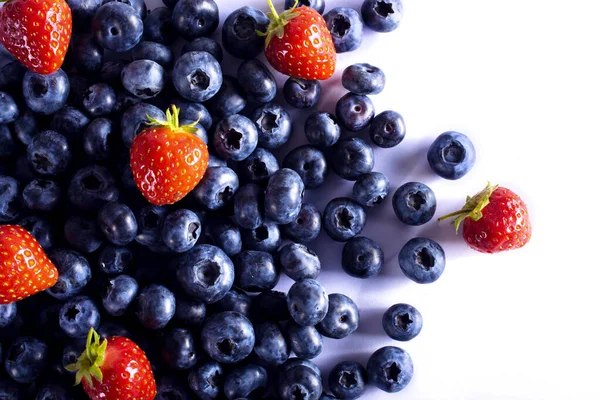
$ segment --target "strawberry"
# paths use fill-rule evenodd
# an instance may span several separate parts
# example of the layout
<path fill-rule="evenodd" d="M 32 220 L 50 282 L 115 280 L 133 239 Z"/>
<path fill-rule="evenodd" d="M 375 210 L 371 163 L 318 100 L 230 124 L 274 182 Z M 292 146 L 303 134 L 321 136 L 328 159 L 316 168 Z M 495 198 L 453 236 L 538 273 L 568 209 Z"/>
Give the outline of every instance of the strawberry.
<path fill-rule="evenodd" d="M 484 253 L 496 253 L 522 247 L 530 241 L 532 229 L 527 208 L 522 199 L 512 191 L 503 187 L 492 186 L 488 183 L 485 189 L 472 197 L 468 197 L 465 206 L 460 210 L 440 218 L 439 220 L 456 217 L 453 222 L 458 232 L 460 224 L 464 221 L 463 230 L 463 238 L 471 248 Z"/>
<path fill-rule="evenodd" d="M 62 65 L 69 45 L 72 31 L 72 17 L 71 10 L 65 0 L 8 0 L 0 10 L 0 41 L 11 54 L 31 71 L 41 74 L 50 74 L 57 71 Z"/>
<path fill-rule="evenodd" d="M 56 283 L 59 274 L 54 264 L 50 261 L 45 252 L 35 238 L 24 228 L 14 225 L 0 225 L 0 304 L 6 304 L 21 300 L 51 287 Z"/>
<path fill-rule="evenodd" d="M 134 179 L 138 188 L 147 200 L 154 205 L 162 205 L 175 203 L 184 197 L 200 182 L 207 168 L 209 155 L 206 144 L 198 137 L 193 134 L 197 129 L 195 123 L 184 126 L 179 126 L 179 109 L 172 105 L 172 111 L 166 110 L 167 121 L 159 121 L 149 117 L 149 126 L 135 137 L 130 152 L 130 163 Z"/>
<path fill-rule="evenodd" d="M 271 20 L 266 33 L 258 33 L 266 37 L 265 44 L 265 56 L 274 69 L 290 77 L 301 78 L 309 80 L 325 80 L 331 77 L 335 71 L 336 63 L 336 53 L 332 38 L 324 19 L 315 9 L 305 6 L 297 7 L 298 2 L 290 9 L 278 14 L 273 5 L 272 0 L 268 0 L 271 12 L 266 15 Z"/>
<path fill-rule="evenodd" d="M 83 382 L 84 390 L 91 400 L 153 400 L 156 395 L 156 384 L 150 364 L 143 350 L 128 338 L 116 336 L 107 338 L 100 343 L 100 336 L 92 327 L 88 333 L 85 350 L 78 359 L 76 363 L 66 366 L 67 371 L 76 372 L 76 384 Z"/>

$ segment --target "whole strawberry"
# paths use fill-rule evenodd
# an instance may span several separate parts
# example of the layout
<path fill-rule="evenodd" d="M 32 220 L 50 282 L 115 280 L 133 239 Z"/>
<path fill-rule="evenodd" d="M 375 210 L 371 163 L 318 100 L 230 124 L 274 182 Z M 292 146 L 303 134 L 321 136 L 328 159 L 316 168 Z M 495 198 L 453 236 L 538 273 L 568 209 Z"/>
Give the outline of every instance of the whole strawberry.
<path fill-rule="evenodd" d="M 297 7 L 297 3 L 290 9 L 278 14 L 272 4 L 272 0 L 268 0 L 271 12 L 266 15 L 271 21 L 266 32 L 265 49 L 265 55 L 270 64 L 278 71 L 291 77 L 313 80 L 326 80 L 334 74 L 336 65 L 336 53 L 331 35 L 322 16 L 315 9 L 305 6 Z"/>
<path fill-rule="evenodd" d="M 138 188 L 147 200 L 154 205 L 172 204 L 182 199 L 200 182 L 208 166 L 208 150 L 206 144 L 198 137 L 193 134 L 197 129 L 194 124 L 179 127 L 179 109 L 172 105 L 172 111 L 166 110 L 167 121 L 159 121 L 149 117 L 149 126 L 135 137 L 130 152 L 130 163 L 134 180 Z"/>
<path fill-rule="evenodd" d="M 463 231 L 463 238 L 471 248 L 481 252 L 490 253 L 496 253 L 522 247 L 530 241 L 532 229 L 527 208 L 522 199 L 512 191 L 503 187 L 492 186 L 488 183 L 485 189 L 472 197 L 468 197 L 465 206 L 460 210 L 440 218 L 439 220 L 455 217 L 454 222 L 457 232 L 460 225 L 464 220 Z"/>
<path fill-rule="evenodd" d="M 14 225 L 0 225 L 0 304 L 8 304 L 22 299 L 52 287 L 56 283 L 59 274 L 54 264 L 50 261 L 45 252 L 35 238 L 24 228 Z"/>
<path fill-rule="evenodd" d="M 99 335 L 92 327 L 88 334 L 85 351 L 79 357 L 77 362 L 66 367 L 67 371 L 76 372 L 76 384 L 83 382 L 83 389 L 92 400 L 123 400 L 127 399 L 138 400 L 153 400 L 156 395 L 156 384 L 150 364 L 143 350 L 128 338 L 115 336 L 107 338 L 101 344 Z"/>
<path fill-rule="evenodd" d="M 46 75 L 57 71 L 62 66 L 70 42 L 72 30 L 72 16 L 70 8 L 64 0 L 8 0 L 0 10 L 0 41 L 10 53 L 30 70 L 37 73 Z"/>

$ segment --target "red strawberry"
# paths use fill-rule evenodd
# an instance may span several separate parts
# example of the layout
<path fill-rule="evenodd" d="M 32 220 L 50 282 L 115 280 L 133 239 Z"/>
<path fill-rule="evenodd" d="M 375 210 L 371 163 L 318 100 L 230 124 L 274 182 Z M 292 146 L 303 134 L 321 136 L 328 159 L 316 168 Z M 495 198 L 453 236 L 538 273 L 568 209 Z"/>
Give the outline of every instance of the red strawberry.
<path fill-rule="evenodd" d="M 44 74 L 49 74 L 55 72 L 62 66 L 70 41 L 72 30 L 72 17 L 70 8 L 64 0 L 8 0 L 0 10 L 0 41 L 11 54 L 33 72 Z"/>
<path fill-rule="evenodd" d="M 156 384 L 150 364 L 143 350 L 132 341 L 124 337 L 109 337 L 100 343 L 100 336 L 93 328 L 89 331 L 85 349 L 75 364 L 68 365 L 66 369 L 72 372 L 76 372 L 76 384 L 80 384 L 83 379 L 83 388 L 91 400 L 153 400 L 156 395 Z"/>
<path fill-rule="evenodd" d="M 336 63 L 336 54 L 331 35 L 322 16 L 314 9 L 306 6 L 296 7 L 297 3 L 294 7 L 279 14 L 275 10 L 271 0 L 267 0 L 271 11 L 268 16 L 271 21 L 266 33 L 265 54 L 268 61 L 276 70 L 291 77 L 313 80 L 325 80 L 331 77 L 335 71 Z"/>
<path fill-rule="evenodd" d="M 467 197 L 467 201 L 464 207 L 458 211 L 440 218 L 441 220 L 452 217 L 458 217 L 453 221 L 457 231 L 460 225 L 464 220 L 463 231 L 463 238 L 471 248 L 481 252 L 490 253 L 495 253 L 522 247 L 530 241 L 532 229 L 526 205 L 520 197 L 510 190 L 497 185 L 492 187 L 489 183 L 485 189 L 473 197 Z"/>
<path fill-rule="evenodd" d="M 154 205 L 162 205 L 175 203 L 184 197 L 200 182 L 208 166 L 208 150 L 206 144 L 198 137 L 191 133 L 196 131 L 195 124 L 179 126 L 179 109 L 172 105 L 173 112 L 166 110 L 167 121 L 158 121 L 150 118 L 149 127 L 134 138 L 130 154 L 130 163 L 134 179 L 138 188 L 147 200 Z"/>
<path fill-rule="evenodd" d="M 24 228 L 14 225 L 0 225 L 0 304 L 8 304 L 25 298 L 52 287 L 58 279 L 58 271 L 35 238 Z"/>

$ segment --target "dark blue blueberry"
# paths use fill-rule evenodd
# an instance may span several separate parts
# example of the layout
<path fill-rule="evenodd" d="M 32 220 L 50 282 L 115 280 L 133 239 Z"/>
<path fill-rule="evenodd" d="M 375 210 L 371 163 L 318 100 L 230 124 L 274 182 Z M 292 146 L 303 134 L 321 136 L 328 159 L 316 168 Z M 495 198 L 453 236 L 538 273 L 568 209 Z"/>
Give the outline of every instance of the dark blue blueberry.
<path fill-rule="evenodd" d="M 212 309 L 218 312 L 231 311 L 235 311 L 240 313 L 248 317 L 250 314 L 252 301 L 251 303 L 251 297 L 244 292 L 238 289 L 233 288 L 220 300 L 212 305 Z"/>
<path fill-rule="evenodd" d="M 144 29 L 144 24 L 137 11 L 133 7 L 117 1 L 112 1 L 101 6 L 94 15 L 91 26 L 94 37 L 99 44 L 107 50 L 118 52 L 125 52 L 132 49 L 140 42 Z"/>
<path fill-rule="evenodd" d="M 241 113 L 246 106 L 247 102 L 247 97 L 244 90 L 236 78 L 229 75 L 223 75 L 223 79 L 222 84 L 219 90 L 211 99 L 206 102 L 206 105 L 214 117 L 219 119 L 225 116 Z"/>
<path fill-rule="evenodd" d="M 325 6 L 325 0 L 299 0 L 297 3 L 297 7 L 304 6 L 310 7 L 314 9 L 319 13 L 321 14 L 324 12 Z M 292 8 L 296 3 L 296 0 L 286 0 L 285 3 L 285 8 L 288 9 Z"/>
<path fill-rule="evenodd" d="M 252 364 L 247 364 L 236 368 L 229 373 L 225 379 L 224 384 L 224 393 L 226 398 L 231 400 L 240 399 L 262 399 L 268 388 L 268 381 L 267 370 L 261 366 Z"/>
<path fill-rule="evenodd" d="M 176 309 L 176 301 L 175 297 L 171 291 L 162 285 L 152 284 L 142 289 L 139 294 L 135 303 L 135 313 L 139 321 L 146 329 L 153 330 L 164 328 L 173 317 Z"/>
<path fill-rule="evenodd" d="M 222 249 L 227 255 L 231 257 L 239 253 L 242 249 L 242 240 L 240 230 L 235 224 L 228 220 L 223 218 L 217 218 L 209 221 L 206 231 L 206 235 L 209 240 L 209 242 Z"/>
<path fill-rule="evenodd" d="M 210 129 L 213 123 L 212 117 L 208 110 L 203 104 L 190 102 L 177 98 L 171 102 L 180 109 L 179 114 L 180 124 L 187 124 L 192 123 L 198 121 L 206 130 Z"/>
<path fill-rule="evenodd" d="M 264 191 L 259 185 L 252 183 L 244 185 L 237 191 L 234 200 L 234 214 L 233 219 L 242 229 L 253 229 L 257 228 L 263 223 L 264 217 Z"/>
<path fill-rule="evenodd" d="M 25 66 L 18 61 L 14 60 L 5 64 L 0 67 L 0 90 L 5 88 L 10 89 L 14 88 L 15 89 L 20 88 L 25 74 L 28 70 Z"/>
<path fill-rule="evenodd" d="M 290 357 L 290 348 L 287 340 L 277 322 L 268 321 L 258 324 L 255 328 L 256 342 L 254 347 L 254 351 L 260 360 L 268 365 L 281 365 Z"/>
<path fill-rule="evenodd" d="M 285 274 L 295 281 L 298 281 L 304 279 L 317 279 L 321 270 L 321 263 L 318 255 L 304 245 L 296 243 L 288 243 L 279 250 L 279 262 Z"/>
<path fill-rule="evenodd" d="M 302 109 L 315 107 L 321 95 L 321 86 L 319 80 L 309 80 L 291 77 L 286 80 L 283 89 L 283 95 L 287 103 L 293 107 Z"/>
<path fill-rule="evenodd" d="M 337 53 L 351 52 L 359 48 L 362 42 L 363 32 L 363 24 L 360 16 L 358 12 L 351 8 L 343 7 L 337 7 L 327 12 L 324 16 L 326 24 L 331 34 L 334 45 Z"/>
<path fill-rule="evenodd" d="M 172 12 L 169 8 L 163 7 L 157 7 L 148 14 L 144 21 L 144 38 L 148 40 L 166 45 L 170 45 L 177 39 L 178 35 L 173 23 Z"/>
<path fill-rule="evenodd" d="M 254 7 L 244 6 L 232 12 L 226 19 L 223 24 L 222 31 L 222 40 L 223 46 L 227 52 L 238 58 L 247 59 L 253 59 L 263 52 L 265 37 L 257 34 L 257 32 L 266 32 L 270 22 L 266 15 L 260 10 Z"/>
<path fill-rule="evenodd" d="M 99 227 L 108 241 L 117 246 L 123 246 L 133 241 L 136 237 L 138 230 L 138 226 L 136 218 L 132 210 L 126 204 L 115 202 L 110 202 L 103 206 L 98 213 L 97 218 Z"/>
<path fill-rule="evenodd" d="M 291 321 L 287 328 L 287 336 L 288 334 L 291 349 L 297 357 L 304 359 L 312 359 L 317 357 L 321 353 L 323 346 L 323 340 L 321 335 L 314 326 L 302 326 Z"/>
<path fill-rule="evenodd" d="M 49 353 L 48 346 L 43 342 L 32 337 L 21 337 L 14 341 L 6 351 L 6 357 L 4 363 L 5 370 L 8 376 L 17 382 L 23 384 L 33 382 L 42 372 L 48 363 Z"/>
<path fill-rule="evenodd" d="M 184 326 L 195 327 L 200 327 L 204 322 L 207 313 L 206 306 L 203 302 L 196 300 L 191 300 L 181 296 L 176 299 L 176 310 L 174 320 L 178 323 Z"/>
<path fill-rule="evenodd" d="M 194 51 L 201 51 L 210 53 L 220 64 L 223 60 L 223 51 L 221 45 L 214 40 L 210 38 L 204 37 L 200 37 L 186 43 L 181 50 L 181 54 L 183 54 Z"/>
<path fill-rule="evenodd" d="M 74 65 L 78 72 L 85 75 L 90 75 L 97 74 L 102 69 L 104 58 L 104 50 L 91 34 L 75 35 L 71 42 L 71 47 L 69 55 L 72 59 Z"/>
<path fill-rule="evenodd" d="M 413 363 L 409 354 L 401 348 L 391 346 L 387 346 L 381 348 L 373 353 L 369 359 L 367 365 L 367 370 L 369 383 L 373 384 L 381 390 L 390 393 L 395 393 L 405 388 L 409 383 L 413 376 Z"/>
<path fill-rule="evenodd" d="M 403 246 L 398 256 L 398 261 L 401 269 L 408 278 L 418 283 L 425 284 L 434 282 L 440 277 L 445 268 L 445 253 L 442 247 L 436 242 L 430 239 L 417 237 L 410 240 Z"/>
<path fill-rule="evenodd" d="M 390 188 L 390 184 L 386 175 L 378 172 L 371 172 L 363 175 L 357 179 L 353 187 L 353 197 L 357 202 L 366 207 L 372 207 L 381 203 L 387 198 Z"/>
<path fill-rule="evenodd" d="M 235 261 L 235 286 L 248 292 L 261 292 L 273 289 L 279 281 L 279 266 L 275 261 L 272 255 L 263 251 L 246 250 L 237 255 Z"/>
<path fill-rule="evenodd" d="M 123 69 L 121 75 L 121 80 L 124 88 L 129 92 L 139 98 L 144 99 L 148 99 L 156 97 L 163 89 L 165 85 L 165 71 L 161 65 L 156 62 L 149 60 L 136 60 L 126 65 Z"/>
<path fill-rule="evenodd" d="M 12 322 L 15 318 L 17 314 L 17 306 L 16 302 L 14 303 L 4 304 L 0 304 L 0 328 L 8 327 Z M 2 359 L 0 356 L 0 362 Z"/>
<path fill-rule="evenodd" d="M 349 92 L 338 100 L 336 107 L 336 115 L 340 124 L 349 131 L 353 132 L 357 132 L 369 126 L 375 115 L 375 109 L 371 99 L 367 96 L 354 94 Z"/>
<path fill-rule="evenodd" d="M 58 279 L 54 286 L 46 290 L 47 293 L 56 299 L 63 300 L 67 299 L 81 292 L 86 285 L 88 284 L 92 277 L 92 272 L 87 259 L 80 254 L 74 251 L 66 249 L 52 249 L 48 252 L 48 256 L 57 269 L 59 274 Z"/>
<path fill-rule="evenodd" d="M 36 116 L 31 110 L 28 109 L 23 111 L 19 117 L 14 123 L 14 134 L 15 138 L 19 140 L 23 145 L 27 146 L 38 131 L 38 124 Z"/>
<path fill-rule="evenodd" d="M 97 83 L 88 88 L 84 95 L 83 102 L 83 106 L 89 115 L 95 117 L 108 115 L 113 112 L 117 100 L 115 91 L 108 84 L 102 83 Z"/>
<path fill-rule="evenodd" d="M 28 107 L 33 111 L 40 114 L 49 115 L 53 114 L 66 104 L 70 88 L 69 80 L 66 73 L 61 68 L 54 73 L 47 75 L 38 74 L 28 71 L 24 75 L 22 83 L 22 91 L 24 99 Z"/>
<path fill-rule="evenodd" d="M 0 124 L 6 124 L 14 122 L 17 118 L 19 114 L 19 110 L 17 105 L 13 97 L 9 94 L 0 90 Z"/>
<path fill-rule="evenodd" d="M 169 211 L 168 207 L 155 206 L 151 205 L 148 205 L 136 210 L 137 214 L 136 219 L 138 222 L 138 234 L 135 241 L 155 252 L 164 252 L 169 250 L 162 239 L 162 229 L 165 218 Z"/>
<path fill-rule="evenodd" d="M 409 341 L 418 335 L 422 328 L 423 321 L 421 313 L 415 308 L 408 304 L 400 303 L 392 306 L 385 312 L 382 318 L 382 325 L 386 334 L 394 340 L 403 341 Z"/>
<path fill-rule="evenodd" d="M 280 375 L 278 389 L 280 399 L 285 400 L 295 400 L 299 399 L 308 400 L 319 400 L 322 393 L 322 384 L 320 375 L 307 366 L 301 365 L 297 365 L 284 370 Z"/>
<path fill-rule="evenodd" d="M 227 167 L 212 167 L 207 169 L 203 178 L 197 186 L 192 190 L 192 197 L 201 205 L 211 210 L 216 210 L 222 208 L 233 198 L 239 187 L 239 179 L 233 170 Z"/>
<path fill-rule="evenodd" d="M 80 32 L 84 32 L 88 31 L 94 14 L 98 8 L 102 5 L 102 0 L 65 0 L 71 9 L 72 15 L 73 27 L 75 31 Z"/>
<path fill-rule="evenodd" d="M 454 180 L 460 179 L 468 173 L 472 168 L 476 160 L 476 152 L 473 144 L 467 136 L 459 132 L 449 131 L 442 134 L 435 139 L 428 150 L 427 157 L 428 162 L 432 170 L 437 174 L 445 179 Z"/>
<path fill-rule="evenodd" d="M 350 400 L 359 398 L 363 395 L 368 381 L 367 372 L 364 366 L 357 362 L 351 361 L 342 361 L 334 366 L 328 377 L 329 388 L 336 397 L 340 399 L 346 399 Z"/>
<path fill-rule="evenodd" d="M 280 147 L 289 141 L 293 128 L 291 116 L 283 107 L 275 103 L 269 103 L 256 107 L 252 113 L 251 118 L 254 122 L 258 130 L 258 145 L 267 149 L 272 150 Z"/>
<path fill-rule="evenodd" d="M 320 147 L 331 147 L 339 140 L 341 133 L 341 129 L 336 117 L 333 114 L 325 112 L 318 111 L 313 113 L 306 119 L 304 128 L 306 137 L 310 144 Z"/>
<path fill-rule="evenodd" d="M 320 187 L 324 184 L 328 169 L 326 159 L 324 153 L 315 147 L 308 145 L 304 145 L 296 148 L 289 153 L 283 160 L 283 167 L 291 169 L 298 173 L 304 184 L 307 189 L 315 189 Z"/>
<path fill-rule="evenodd" d="M 281 229 L 288 238 L 296 242 L 307 243 L 315 240 L 321 231 L 322 221 L 321 215 L 318 209 L 313 204 L 307 203 L 303 203 L 300 212 L 294 221 L 286 225 L 283 225 Z"/>
<path fill-rule="evenodd" d="M 96 161 L 105 161 L 110 159 L 112 155 L 116 153 L 116 142 L 114 137 L 117 133 L 114 132 L 113 123 L 109 118 L 99 118 L 92 121 L 85 130 L 83 137 L 83 148 L 87 156 Z"/>
<path fill-rule="evenodd" d="M 257 59 L 244 61 L 239 67 L 237 71 L 237 77 L 242 87 L 249 96 L 260 103 L 267 103 L 272 101 L 275 97 L 277 93 L 277 83 L 273 75 L 266 65 Z"/>
<path fill-rule="evenodd" d="M 200 237 L 201 229 L 201 222 L 197 214 L 187 209 L 178 209 L 168 214 L 164 222 L 162 230 L 162 237 L 165 244 L 173 251 L 179 253 L 190 250 L 196 243 Z"/>
<path fill-rule="evenodd" d="M 136 136 L 147 127 L 146 123 L 148 120 L 148 116 L 161 121 L 167 120 L 164 112 L 157 107 L 146 103 L 139 103 L 132 106 L 123 113 L 121 120 L 121 129 L 123 141 L 127 147 L 130 148 L 135 137 Z"/>
<path fill-rule="evenodd" d="M 384 253 L 380 246 L 374 241 L 368 237 L 357 236 L 347 241 L 344 246 L 342 254 L 342 269 L 349 275 L 358 278 L 366 279 L 378 275 L 382 270 L 384 263 Z"/>
<path fill-rule="evenodd" d="M 256 229 L 242 231 L 242 238 L 245 249 L 271 252 L 275 252 L 279 247 L 281 243 L 281 234 L 277 223 L 270 220 L 266 220 Z"/>
<path fill-rule="evenodd" d="M 18 218 L 21 212 L 22 206 L 22 199 L 18 182 L 14 178 L 0 175 L 0 223 L 12 222 Z"/>
<path fill-rule="evenodd" d="M 400 221 L 408 225 L 415 226 L 423 225 L 432 219 L 435 213 L 437 205 L 435 194 L 427 185 L 417 182 L 408 182 L 398 188 L 394 194 L 392 201 L 395 214 Z"/>
<path fill-rule="evenodd" d="M 192 332 L 186 329 L 177 328 L 170 331 L 165 335 L 162 351 L 163 358 L 171 368 L 178 370 L 186 370 L 192 368 L 196 363 L 198 359 L 193 338 Z"/>
<path fill-rule="evenodd" d="M 41 387 L 36 396 L 35 400 L 68 400 L 72 398 L 65 387 L 62 386 L 58 383 L 51 383 Z"/>
<path fill-rule="evenodd" d="M 118 247 L 109 244 L 102 249 L 98 255 L 98 266 L 101 272 L 108 275 L 113 275 L 120 274 L 128 270 L 133 261 L 133 252 L 127 247 Z"/>
<path fill-rule="evenodd" d="M 70 247 L 75 250 L 82 253 L 91 253 L 97 250 L 103 243 L 103 237 L 95 220 L 84 217 L 73 215 L 66 220 L 64 227 L 64 232 L 65 238 Z"/>
<path fill-rule="evenodd" d="M 23 218 L 16 223 L 21 226 L 30 232 L 42 247 L 45 250 L 49 250 L 54 244 L 54 236 L 53 227 L 51 223 L 47 220 L 41 217 L 35 215 L 31 215 Z"/>
<path fill-rule="evenodd" d="M 366 214 L 362 206 L 353 200 L 348 198 L 335 198 L 328 203 L 323 214 L 323 223 L 326 233 L 334 240 L 340 242 L 346 241 L 356 236 L 362 232 L 366 222 Z"/>
<path fill-rule="evenodd" d="M 161 65 L 162 67 L 167 68 L 172 65 L 174 58 L 172 50 L 167 46 L 159 43 L 148 41 L 141 41 L 132 51 L 132 60 L 151 60 Z"/>
<path fill-rule="evenodd" d="M 225 363 L 236 363 L 246 358 L 251 352 L 255 343 L 255 333 L 251 322 L 243 315 L 239 313 L 230 311 L 215 314 L 208 319 L 202 329 L 200 337 L 202 347 L 209 357 L 218 362 Z"/>
<path fill-rule="evenodd" d="M 251 313 L 253 321 L 280 321 L 289 320 L 291 317 L 288 309 L 286 295 L 280 291 L 264 291 L 252 299 L 252 308 Z"/>
<path fill-rule="evenodd" d="M 211 360 L 206 360 L 195 368 L 191 370 L 188 376 L 188 381 L 190 388 L 199 399 L 206 400 L 213 400 L 218 398 L 223 387 L 224 376 L 224 372 L 220 364 Z"/>
<path fill-rule="evenodd" d="M 221 68 L 219 63 L 213 56 L 206 52 L 198 52 L 194 51 L 182 55 L 175 63 L 172 73 L 172 78 L 174 86 L 177 91 L 183 98 L 196 102 L 204 102 L 215 96 L 221 87 L 223 82 L 223 77 Z"/>
<path fill-rule="evenodd" d="M 87 336 L 90 328 L 97 329 L 100 323 L 100 313 L 94 302 L 89 297 L 83 296 L 78 296 L 65 302 L 61 308 L 59 314 L 59 324 L 63 332 L 68 336 L 72 338 L 83 338 Z"/>
<path fill-rule="evenodd" d="M 15 142 L 12 136 L 11 129 L 6 125 L 0 125 L 0 159 L 12 155 L 15 149 Z"/>
<path fill-rule="evenodd" d="M 365 174 L 369 173 L 373 170 L 374 162 L 374 154 L 372 148 L 363 140 L 359 138 L 346 138 L 339 141 L 334 147 L 330 159 L 330 164 L 333 170 L 341 177 L 347 180 L 356 180 Z"/>
<path fill-rule="evenodd" d="M 314 326 L 324 319 L 328 311 L 329 305 L 329 301 L 325 290 L 318 281 L 311 279 L 303 279 L 293 284 L 288 291 L 287 300 L 288 309 L 295 322 L 303 326 Z"/>
<path fill-rule="evenodd" d="M 120 316 L 124 314 L 137 296 L 139 287 L 137 281 L 133 278 L 127 275 L 119 275 L 109 280 L 102 291 L 101 296 L 103 307 L 108 314 L 112 316 Z"/>
<path fill-rule="evenodd" d="M 32 140 L 27 147 L 27 157 L 28 163 L 32 170 L 40 175 L 47 176 L 56 176 L 66 169 L 71 159 L 72 155 L 68 142 L 64 136 L 54 131 L 43 131 L 34 136 Z"/>
<path fill-rule="evenodd" d="M 286 167 L 275 172 L 269 180 L 265 194 L 265 213 L 266 217 L 280 224 L 287 224 L 296 219 L 300 211 L 304 195 L 304 184 L 300 176 L 294 171 Z"/>
<path fill-rule="evenodd" d="M 348 336 L 358 328 L 360 319 L 358 307 L 352 299 L 342 294 L 336 293 L 328 295 L 329 303 L 329 307 L 327 313 L 321 322 L 316 327 L 323 336 L 335 339 L 341 339 Z"/>
<path fill-rule="evenodd" d="M 377 32 L 390 32 L 394 30 L 399 26 L 403 10 L 401 0 L 365 0 L 362 5 L 361 9 L 361 13 L 365 26 Z"/>
<path fill-rule="evenodd" d="M 352 93 L 360 95 L 372 95 L 381 93 L 385 87 L 386 79 L 385 75 L 381 69 L 370 64 L 364 63 L 359 63 L 348 66 L 343 72 L 342 77 L 342 86 Z"/>
<path fill-rule="evenodd" d="M 185 293 L 194 298 L 203 301 L 208 304 L 213 303 L 223 298 L 233 285 L 234 279 L 234 265 L 230 258 L 219 248 L 211 245 L 203 244 L 196 246 L 191 250 L 181 255 L 175 260 L 176 276 L 178 283 Z"/>
<path fill-rule="evenodd" d="M 382 148 L 389 148 L 397 146 L 405 138 L 406 132 L 405 124 L 402 116 L 397 112 L 388 110 L 377 115 L 372 121 L 369 130 L 369 135 L 373 143 Z"/>
<path fill-rule="evenodd" d="M 82 135 L 90 121 L 88 117 L 83 112 L 76 108 L 69 106 L 65 106 L 58 111 L 53 117 L 51 125 L 51 129 L 65 136 L 68 140 L 79 141 Z"/>
<path fill-rule="evenodd" d="M 218 155 L 225 160 L 241 161 L 245 159 L 254 151 L 257 146 L 258 140 L 258 132 L 254 122 L 242 115 L 238 114 L 234 114 L 225 117 L 216 125 L 212 143 Z"/>
<path fill-rule="evenodd" d="M 148 12 L 147 7 L 144 0 L 103 0 L 103 4 L 105 4 L 113 1 L 117 1 L 125 4 L 130 6 L 135 9 L 142 20 L 145 18 Z"/>
<path fill-rule="evenodd" d="M 219 10 L 217 4 L 214 0 L 179 0 L 173 10 L 173 24 L 175 28 L 179 33 L 181 37 L 188 41 L 203 36 L 209 36 L 216 31 L 219 24 Z"/>

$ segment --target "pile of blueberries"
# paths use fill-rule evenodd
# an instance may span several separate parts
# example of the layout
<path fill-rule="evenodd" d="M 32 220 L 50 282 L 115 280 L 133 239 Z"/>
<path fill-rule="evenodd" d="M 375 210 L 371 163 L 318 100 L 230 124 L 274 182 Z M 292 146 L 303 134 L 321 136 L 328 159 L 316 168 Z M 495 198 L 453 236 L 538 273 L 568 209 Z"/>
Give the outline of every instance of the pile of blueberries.
<path fill-rule="evenodd" d="M 33 233 L 59 271 L 58 283 L 43 293 L 0 308 L 0 399 L 64 400 L 86 398 L 80 387 L 73 388 L 74 376 L 63 367 L 76 361 L 91 326 L 103 336 L 129 336 L 146 351 L 159 385 L 157 399 L 283 399 L 287 400 L 352 399 L 360 397 L 369 383 L 389 393 L 403 389 L 413 377 L 411 356 L 399 347 L 387 346 L 373 353 L 366 366 L 350 360 L 334 366 L 327 380 L 332 396 L 324 393 L 320 369 L 310 360 L 321 354 L 323 336 L 340 340 L 358 329 L 359 311 L 353 300 L 342 294 L 327 294 L 318 281 L 321 265 L 319 258 L 308 246 L 323 230 L 332 239 L 343 243 L 342 269 L 352 277 L 367 278 L 377 275 L 383 267 L 383 252 L 376 242 L 361 235 L 369 209 L 383 202 L 391 187 L 386 175 L 374 171 L 373 146 L 395 148 L 404 138 L 406 130 L 402 115 L 391 110 L 376 114 L 369 96 L 382 92 L 386 77 L 378 67 L 358 63 L 343 70 L 342 85 L 349 91 L 337 102 L 335 115 L 315 110 L 304 122 L 307 144 L 290 151 L 280 162 L 272 152 L 290 140 L 293 119 L 283 106 L 274 102 L 278 85 L 268 67 L 258 59 L 265 42 L 255 31 L 265 31 L 269 20 L 261 10 L 245 6 L 231 13 L 222 24 L 222 46 L 210 37 L 219 27 L 219 9 L 213 0 L 164 0 L 165 5 L 149 12 L 142 0 L 67 0 L 73 12 L 75 32 L 65 64 L 58 72 L 45 76 L 26 71 L 17 61 L 7 61 L 0 69 L 0 224 L 19 224 Z M 161 120 L 170 104 L 178 105 L 182 124 L 197 121 L 197 135 L 210 145 L 210 165 L 201 183 L 182 201 L 172 206 L 152 206 L 137 191 L 129 165 L 129 148 L 149 116 Z M 476 153 L 468 137 L 456 132 L 445 132 L 432 143 L 427 156 L 433 171 L 448 179 L 458 179 L 472 168 Z M 324 15 L 339 53 L 358 49 L 364 26 L 380 32 L 396 29 L 370 14 L 372 0 L 366 0 L 362 14 L 349 8 L 335 8 Z M 441 276 L 446 261 L 442 247 L 428 238 L 413 238 L 400 251 L 398 262 L 406 276 L 418 283 L 431 283 Z M 392 203 L 399 220 L 408 225 L 422 225 L 432 219 L 437 205 L 434 193 L 423 183 L 409 182 L 395 192 Z M 382 317 L 383 328 L 391 338 L 404 342 L 421 332 L 422 315 L 409 304 L 395 304 Z M 305 191 L 323 186 L 328 170 L 354 183 L 352 197 L 332 199 L 322 212 L 303 199 Z M 289 78 L 281 91 L 289 107 L 315 108 L 321 92 L 320 82 Z M 242 60 L 236 77 L 222 73 L 223 50 Z M 281 271 L 295 281 L 287 294 L 275 291 Z M 388 13 L 402 9 L 399 0 L 379 1 Z M 343 133 L 367 130 L 371 143 Z M 324 13 L 323 0 L 301 1 Z"/>

